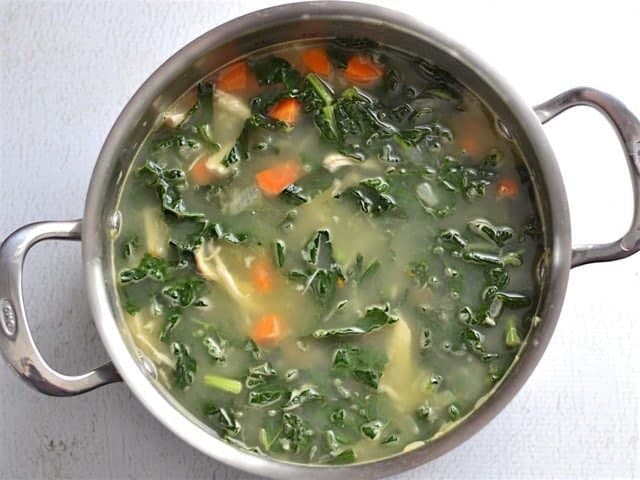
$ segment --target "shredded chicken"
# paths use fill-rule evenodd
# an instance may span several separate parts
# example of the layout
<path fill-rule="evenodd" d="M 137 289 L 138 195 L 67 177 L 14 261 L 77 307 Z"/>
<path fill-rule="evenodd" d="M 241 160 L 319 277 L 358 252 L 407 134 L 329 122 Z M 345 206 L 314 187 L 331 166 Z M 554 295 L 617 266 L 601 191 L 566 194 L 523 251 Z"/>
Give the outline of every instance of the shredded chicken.
<path fill-rule="evenodd" d="M 248 313 L 257 312 L 258 306 L 252 301 L 250 296 L 242 292 L 238 286 L 224 263 L 220 257 L 220 247 L 211 240 L 204 243 L 194 251 L 194 255 L 196 262 L 196 266 L 201 275 L 208 280 L 215 282 L 226 291 L 231 298 Z"/>
<path fill-rule="evenodd" d="M 334 173 L 342 167 L 353 166 L 357 166 L 371 170 L 379 170 L 380 168 L 378 163 L 372 159 L 368 159 L 364 161 L 359 161 L 354 158 L 335 152 L 334 153 L 330 153 L 325 156 L 322 163 L 324 168 L 331 173 Z"/>
<path fill-rule="evenodd" d="M 176 128 L 186 119 L 187 113 L 191 110 L 198 100 L 198 94 L 196 89 L 192 89 L 179 99 L 164 113 L 163 118 L 164 123 L 171 128 Z"/>
<path fill-rule="evenodd" d="M 424 377 L 424 373 L 416 371 L 416 367 L 412 361 L 412 333 L 406 321 L 402 318 L 394 325 L 388 328 L 393 329 L 388 339 L 386 352 L 388 360 L 378 389 L 388 394 L 394 401 L 399 409 L 406 412 L 413 412 L 424 398 L 419 379 Z"/>
<path fill-rule="evenodd" d="M 143 210 L 143 221 L 147 250 L 155 257 L 163 257 L 167 254 L 168 233 L 166 224 L 161 219 L 157 210 L 149 207 Z"/>

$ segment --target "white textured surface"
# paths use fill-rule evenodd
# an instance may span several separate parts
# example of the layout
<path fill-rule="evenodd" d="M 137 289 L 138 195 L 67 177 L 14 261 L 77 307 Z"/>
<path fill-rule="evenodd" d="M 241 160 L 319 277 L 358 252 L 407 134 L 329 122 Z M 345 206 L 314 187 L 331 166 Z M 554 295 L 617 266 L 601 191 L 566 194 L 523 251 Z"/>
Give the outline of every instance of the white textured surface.
<path fill-rule="evenodd" d="M 209 28 L 238 15 L 275 2 L 242 1 L 194 2 L 67 1 L 35 2 L 0 0 L 0 239 L 24 223 L 44 219 L 64 219 L 81 217 L 85 192 L 97 153 L 117 114 L 141 82 L 174 51 Z M 543 360 L 519 395 L 487 428 L 450 454 L 396 479 L 631 478 L 640 476 L 640 255 L 622 262 L 582 267 L 572 273 L 562 318 Z M 638 60 L 639 2 L 537 2 L 484 1 L 396 2 L 392 6 L 412 14 L 470 47 L 502 73 L 531 105 L 568 88 L 586 83 L 614 94 L 640 115 L 640 64 Z M 0 364 L 0 478 L 190 478 L 245 479 L 249 476 L 212 461 L 179 441 L 146 412 L 122 383 L 71 399 L 55 399 L 36 394 Z M 629 186 L 624 163 L 613 132 L 595 112 L 575 110 L 545 127 L 561 164 L 570 197 L 575 241 L 608 241 L 625 228 L 631 211 Z M 48 360 L 64 371 L 77 373 L 107 358 L 87 311 L 78 244 L 49 243 L 35 248 L 26 265 L 26 296 L 35 336 Z"/>

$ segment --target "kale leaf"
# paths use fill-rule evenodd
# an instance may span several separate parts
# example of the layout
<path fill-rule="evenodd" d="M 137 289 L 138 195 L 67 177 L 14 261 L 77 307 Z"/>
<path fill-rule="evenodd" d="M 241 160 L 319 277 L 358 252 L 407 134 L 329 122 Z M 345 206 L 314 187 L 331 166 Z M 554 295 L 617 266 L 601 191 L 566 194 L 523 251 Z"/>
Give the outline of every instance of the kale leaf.
<path fill-rule="evenodd" d="M 313 332 L 313 337 L 318 338 L 322 338 L 335 336 L 354 335 L 363 335 L 378 330 L 384 326 L 391 325 L 397 322 L 399 318 L 389 313 L 390 309 L 389 304 L 385 304 L 383 307 L 375 305 L 367 308 L 364 316 L 359 319 L 353 326 L 340 327 L 331 329 L 318 329 Z"/>

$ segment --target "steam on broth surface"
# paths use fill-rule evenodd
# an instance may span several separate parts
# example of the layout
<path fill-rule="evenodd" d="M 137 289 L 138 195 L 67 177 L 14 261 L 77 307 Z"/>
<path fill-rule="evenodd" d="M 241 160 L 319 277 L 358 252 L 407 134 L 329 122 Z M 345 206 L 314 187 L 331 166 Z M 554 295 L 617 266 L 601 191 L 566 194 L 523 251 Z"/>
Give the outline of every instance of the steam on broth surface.
<path fill-rule="evenodd" d="M 294 462 L 328 464 L 360 462 L 389 456 L 421 445 L 471 412 L 508 369 L 529 329 L 538 295 L 535 267 L 541 253 L 541 233 L 527 174 L 515 145 L 497 132 L 495 118 L 469 90 L 429 63 L 364 40 L 336 40 L 314 44 L 293 44 L 228 65 L 189 91 L 167 111 L 141 149 L 122 189 L 119 205 L 123 223 L 114 244 L 114 268 L 122 312 L 139 349 L 156 364 L 159 380 L 177 400 L 234 446 Z"/>

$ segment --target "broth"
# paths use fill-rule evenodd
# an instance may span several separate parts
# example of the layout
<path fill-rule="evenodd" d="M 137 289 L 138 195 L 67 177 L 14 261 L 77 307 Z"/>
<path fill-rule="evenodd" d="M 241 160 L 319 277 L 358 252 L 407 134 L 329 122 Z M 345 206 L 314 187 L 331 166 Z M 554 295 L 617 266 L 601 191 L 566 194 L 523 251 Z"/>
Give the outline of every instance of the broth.
<path fill-rule="evenodd" d="M 367 41 L 341 39 L 313 44 L 293 44 L 243 59 L 217 72 L 188 92 L 167 111 L 140 150 L 123 186 L 119 203 L 122 227 L 114 241 L 114 267 L 122 312 L 139 349 L 156 364 L 159 380 L 185 407 L 237 447 L 296 463 L 342 464 L 377 459 L 415 448 L 454 426 L 480 403 L 510 367 L 529 329 L 539 294 L 535 275 L 542 239 L 528 173 L 515 145 L 497 131 L 495 117 L 474 94 L 432 64 Z"/>

